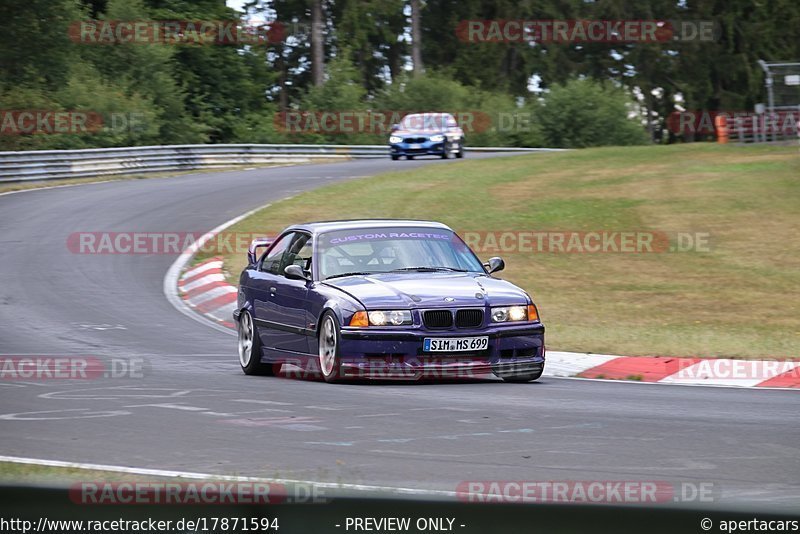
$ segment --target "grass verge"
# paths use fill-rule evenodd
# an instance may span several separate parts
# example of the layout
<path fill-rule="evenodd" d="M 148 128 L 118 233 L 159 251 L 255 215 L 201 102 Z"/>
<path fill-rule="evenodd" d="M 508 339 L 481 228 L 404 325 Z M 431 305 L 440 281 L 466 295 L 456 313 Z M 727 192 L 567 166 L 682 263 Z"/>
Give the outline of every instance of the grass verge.
<path fill-rule="evenodd" d="M 146 482 L 154 479 L 163 480 L 173 480 L 167 477 L 156 477 L 130 474 L 108 471 L 74 468 L 58 467 L 10 462 L 0 462 L 0 483 L 59 484 L 93 481 L 135 481 Z"/>
<path fill-rule="evenodd" d="M 501 275 L 532 293 L 548 328 L 548 345 L 551 349 L 615 354 L 755 358 L 797 358 L 800 351 L 800 239 L 800 155 L 797 147 L 695 144 L 690 145 L 604 148 L 459 162 L 403 172 L 401 161 L 396 172 L 321 188 L 274 204 L 229 229 L 234 232 L 275 234 L 290 223 L 339 218 L 385 217 L 433 219 L 444 222 L 461 234 L 476 232 L 591 232 L 650 231 L 670 237 L 670 248 L 675 246 L 678 233 L 703 237 L 708 245 L 684 252 L 640 253 L 567 253 L 536 250 L 498 250 L 482 244 L 481 259 L 500 254 L 506 259 L 507 270 Z M 246 262 L 242 252 L 225 256 L 227 273 L 238 273 Z"/>

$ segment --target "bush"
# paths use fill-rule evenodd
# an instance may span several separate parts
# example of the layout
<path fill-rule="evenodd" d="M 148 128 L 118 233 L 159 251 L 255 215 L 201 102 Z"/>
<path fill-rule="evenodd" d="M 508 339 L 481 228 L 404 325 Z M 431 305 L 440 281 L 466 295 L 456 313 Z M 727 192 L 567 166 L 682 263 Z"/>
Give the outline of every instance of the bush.
<path fill-rule="evenodd" d="M 645 130 L 639 121 L 628 117 L 631 99 L 624 91 L 615 87 L 589 79 L 573 79 L 565 84 L 554 86 L 541 102 L 533 105 L 533 114 L 542 132 L 544 143 L 549 147 L 578 148 L 596 146 L 647 144 L 648 140 Z"/>

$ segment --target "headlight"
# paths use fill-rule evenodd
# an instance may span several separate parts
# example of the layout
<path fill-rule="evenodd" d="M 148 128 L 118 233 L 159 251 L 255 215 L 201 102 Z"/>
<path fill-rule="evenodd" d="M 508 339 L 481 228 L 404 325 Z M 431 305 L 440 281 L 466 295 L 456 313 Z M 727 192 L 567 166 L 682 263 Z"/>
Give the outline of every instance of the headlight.
<path fill-rule="evenodd" d="M 538 314 L 534 305 L 530 305 L 526 306 L 493 307 L 491 311 L 491 320 L 495 323 L 526 321 L 534 321 L 538 319 Z"/>
<path fill-rule="evenodd" d="M 433 142 L 440 142 L 444 141 L 445 137 L 444 135 L 432 135 L 434 136 L 430 136 L 430 141 Z"/>
<path fill-rule="evenodd" d="M 402 142 L 402 138 L 397 136 L 390 136 L 389 141 L 392 144 L 397 144 Z"/>
<path fill-rule="evenodd" d="M 412 316 L 410 310 L 380 310 L 368 312 L 369 326 L 393 326 L 408 325 L 412 324 Z"/>

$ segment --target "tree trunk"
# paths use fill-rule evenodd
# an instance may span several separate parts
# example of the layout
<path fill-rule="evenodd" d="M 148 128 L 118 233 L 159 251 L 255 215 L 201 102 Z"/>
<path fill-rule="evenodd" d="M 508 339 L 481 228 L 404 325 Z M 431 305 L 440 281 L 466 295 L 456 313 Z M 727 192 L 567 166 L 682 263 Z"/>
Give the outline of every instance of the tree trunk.
<path fill-rule="evenodd" d="M 655 136 L 653 120 L 652 114 L 654 108 L 654 104 L 652 92 L 652 88 L 648 87 L 645 96 L 645 100 L 644 109 L 646 120 L 646 130 L 651 141 L 651 142 L 655 141 Z"/>
<path fill-rule="evenodd" d="M 314 86 L 321 86 L 324 82 L 324 61 L 323 38 L 323 27 L 322 0 L 311 0 L 311 51 L 312 73 L 312 82 Z"/>
<path fill-rule="evenodd" d="M 418 76 L 424 72 L 424 68 L 422 60 L 422 53 L 421 49 L 422 43 L 420 24 L 420 0 L 410 0 L 411 16 L 412 57 L 413 69 L 414 76 Z"/>
<path fill-rule="evenodd" d="M 283 50 L 280 50 L 280 54 L 276 62 L 276 67 L 278 71 L 279 97 L 279 111 L 286 111 L 288 108 L 288 98 L 286 80 L 287 82 L 287 70 L 286 63 L 283 58 Z"/>

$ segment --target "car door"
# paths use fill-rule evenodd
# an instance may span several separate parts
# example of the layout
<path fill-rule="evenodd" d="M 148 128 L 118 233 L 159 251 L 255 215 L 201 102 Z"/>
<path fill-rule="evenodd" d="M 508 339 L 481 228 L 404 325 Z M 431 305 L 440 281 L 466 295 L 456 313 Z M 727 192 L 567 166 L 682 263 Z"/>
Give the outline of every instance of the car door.
<path fill-rule="evenodd" d="M 254 318 L 263 346 L 271 349 L 275 347 L 279 340 L 278 333 L 275 329 L 273 323 L 276 316 L 274 299 L 280 278 L 278 274 L 284 257 L 288 250 L 291 243 L 295 236 L 295 232 L 290 232 L 279 237 L 256 264 L 255 268 L 251 273 L 249 284 L 252 298 L 254 313 Z"/>
<path fill-rule="evenodd" d="M 309 282 L 287 278 L 284 273 L 286 267 L 293 264 L 300 266 L 303 270 L 311 272 L 312 240 L 310 234 L 303 232 L 296 232 L 286 252 L 282 257 L 275 289 L 271 294 L 273 304 L 270 308 L 272 315 L 266 319 L 272 321 L 277 329 L 274 348 L 284 351 L 305 354 L 309 352 L 310 324 L 313 323 L 308 312 L 308 304 Z"/>
<path fill-rule="evenodd" d="M 294 232 L 288 245 L 282 254 L 270 258 L 266 258 L 262 265 L 262 270 L 267 273 L 270 281 L 259 324 L 263 325 L 266 335 L 265 346 L 281 352 L 307 354 L 309 349 L 308 341 L 309 325 L 307 306 L 308 284 L 305 280 L 292 280 L 286 277 L 284 271 L 287 266 L 294 264 L 306 269 L 311 268 L 311 236 L 304 232 Z"/>

